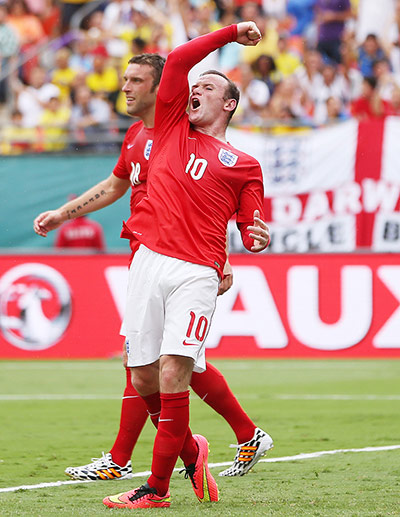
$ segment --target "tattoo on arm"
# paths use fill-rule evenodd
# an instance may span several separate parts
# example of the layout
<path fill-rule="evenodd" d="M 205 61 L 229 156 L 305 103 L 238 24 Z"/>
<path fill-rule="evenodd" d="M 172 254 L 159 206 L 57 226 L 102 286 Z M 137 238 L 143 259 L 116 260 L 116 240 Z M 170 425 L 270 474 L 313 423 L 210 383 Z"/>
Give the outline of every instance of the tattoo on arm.
<path fill-rule="evenodd" d="M 73 215 L 78 214 L 80 210 L 81 210 L 88 205 L 96 200 L 97 200 L 102 196 L 106 195 L 106 191 L 101 189 L 100 193 L 96 193 L 93 197 L 91 197 L 81 205 L 79 205 L 75 208 L 70 210 L 67 210 L 67 219 L 71 219 Z"/>

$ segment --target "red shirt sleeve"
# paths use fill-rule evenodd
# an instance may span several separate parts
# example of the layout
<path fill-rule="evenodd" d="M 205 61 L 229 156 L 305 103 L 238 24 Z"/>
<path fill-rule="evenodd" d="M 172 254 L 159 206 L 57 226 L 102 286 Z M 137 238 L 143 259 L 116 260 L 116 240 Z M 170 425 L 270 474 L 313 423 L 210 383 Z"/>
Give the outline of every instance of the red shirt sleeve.
<path fill-rule="evenodd" d="M 248 179 L 241 191 L 239 199 L 239 208 L 237 212 L 237 225 L 241 233 L 242 241 L 245 247 L 250 251 L 252 246 L 254 245 L 254 240 L 248 235 L 251 233 L 246 227 L 254 224 L 254 211 L 259 210 L 261 219 L 265 221 L 264 210 L 264 192 L 262 172 L 260 166 L 257 161 L 253 166 L 249 167 L 249 174 Z"/>
<path fill-rule="evenodd" d="M 121 179 L 129 179 L 129 171 L 127 171 L 126 166 L 126 156 L 125 158 L 126 150 L 126 146 L 123 146 L 118 161 L 113 170 L 113 174 L 117 177 Z"/>
<path fill-rule="evenodd" d="M 128 130 L 124 138 L 119 158 L 113 170 L 113 174 L 117 177 L 121 179 L 130 179 L 131 170 L 127 166 L 127 157 L 126 157 L 128 146 L 136 135 L 139 128 L 140 122 L 135 122 Z"/>
<path fill-rule="evenodd" d="M 155 119 L 155 129 L 160 128 L 164 134 L 168 134 L 169 128 L 175 125 L 177 121 L 185 114 L 185 109 L 187 105 L 189 92 L 188 79 L 188 74 L 191 68 L 210 53 L 230 42 L 236 41 L 237 37 L 237 25 L 235 24 L 196 38 L 175 48 L 168 56 L 166 63 L 164 67 L 157 97 Z"/>

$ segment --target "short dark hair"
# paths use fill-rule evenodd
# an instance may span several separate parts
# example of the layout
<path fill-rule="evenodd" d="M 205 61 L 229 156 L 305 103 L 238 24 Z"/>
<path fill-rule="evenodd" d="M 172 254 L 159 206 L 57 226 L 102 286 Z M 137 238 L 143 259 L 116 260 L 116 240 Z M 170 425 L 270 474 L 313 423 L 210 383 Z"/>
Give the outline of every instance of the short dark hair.
<path fill-rule="evenodd" d="M 367 83 L 373 90 L 376 89 L 377 85 L 377 79 L 373 76 L 364 76 L 363 79 L 363 81 Z"/>
<path fill-rule="evenodd" d="M 226 89 L 225 88 L 224 100 L 235 99 L 236 101 L 236 105 L 234 109 L 230 113 L 227 122 L 229 123 L 235 112 L 237 108 L 239 102 L 240 96 L 240 91 L 236 84 L 223 73 L 216 70 L 209 70 L 200 74 L 200 76 L 208 75 L 210 74 L 217 75 L 224 78 L 228 82 Z"/>
<path fill-rule="evenodd" d="M 165 58 L 164 58 L 158 54 L 148 53 L 144 53 L 132 57 L 128 62 L 130 64 L 146 65 L 152 68 L 153 84 L 153 90 L 160 82 L 163 69 L 165 62 Z"/>
<path fill-rule="evenodd" d="M 270 72 L 275 71 L 276 71 L 276 64 L 274 58 L 270 55 L 266 54 L 262 54 L 254 61 L 253 61 L 251 65 L 254 72 L 258 72 L 259 70 L 260 63 L 263 61 L 267 63 L 268 63 Z"/>
<path fill-rule="evenodd" d="M 145 48 L 147 44 L 147 43 L 143 38 L 139 37 L 136 37 L 132 39 L 132 44 L 136 46 L 136 49 L 142 52 Z"/>

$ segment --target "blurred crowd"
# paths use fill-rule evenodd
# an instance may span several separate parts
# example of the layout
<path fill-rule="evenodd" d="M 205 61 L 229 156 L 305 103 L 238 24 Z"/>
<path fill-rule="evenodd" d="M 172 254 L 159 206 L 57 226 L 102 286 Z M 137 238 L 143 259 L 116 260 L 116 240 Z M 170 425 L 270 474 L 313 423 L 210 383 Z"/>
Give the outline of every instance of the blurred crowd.
<path fill-rule="evenodd" d="M 240 107 L 232 120 L 234 124 L 279 132 L 320 126 L 354 117 L 360 120 L 400 114 L 400 0 L 68 0 L 0 0 L 0 113 L 1 127 L 0 154 L 10 154 L 28 151 L 58 151 L 81 148 L 101 150 L 111 149 L 121 141 L 121 136 L 132 121 L 126 116 L 124 96 L 119 92 L 129 57 L 142 52 L 156 52 L 166 56 L 171 49 L 187 40 L 240 20 L 255 20 L 262 33 L 262 41 L 255 47 L 245 47 L 232 43 L 210 55 L 192 71 L 194 76 L 207 69 L 219 69 L 235 81 L 241 89 Z"/>

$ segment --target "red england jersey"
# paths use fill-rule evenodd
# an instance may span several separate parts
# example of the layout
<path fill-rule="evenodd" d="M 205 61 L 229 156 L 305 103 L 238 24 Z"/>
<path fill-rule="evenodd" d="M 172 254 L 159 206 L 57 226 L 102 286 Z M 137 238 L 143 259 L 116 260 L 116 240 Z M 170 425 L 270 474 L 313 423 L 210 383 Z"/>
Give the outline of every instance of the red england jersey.
<path fill-rule="evenodd" d="M 146 183 L 147 179 L 149 158 L 152 147 L 154 135 L 154 129 L 145 127 L 142 120 L 131 125 L 126 134 L 123 142 L 119 159 L 112 173 L 119 178 L 130 180 L 131 184 L 130 211 L 132 216 L 137 205 L 146 194 L 147 187 Z M 130 259 L 130 264 L 140 244 L 138 240 L 132 238 L 128 235 L 130 239 L 130 246 L 132 253 Z M 121 237 L 125 237 L 123 231 Z"/>
<path fill-rule="evenodd" d="M 125 236 L 130 233 L 131 238 L 135 238 L 152 250 L 165 255 L 215 268 L 221 276 L 226 259 L 226 230 L 228 221 L 235 213 L 245 246 L 250 249 L 254 241 L 248 237 L 247 226 L 253 224 L 253 213 L 256 208 L 263 214 L 263 181 L 260 165 L 254 158 L 213 137 L 194 130 L 189 122 L 186 110 L 189 93 L 187 74 L 192 67 L 212 51 L 237 39 L 237 29 L 234 25 L 198 38 L 178 47 L 168 56 L 157 95 L 153 150 L 151 154 L 147 184 L 147 194 L 139 204 L 125 226 Z"/>
<path fill-rule="evenodd" d="M 119 178 L 131 180 L 131 196 L 130 203 L 131 213 L 133 213 L 135 207 L 139 201 L 143 198 L 146 193 L 146 184 L 148 169 L 148 164 L 154 137 L 154 128 L 145 128 L 142 120 L 131 125 L 126 134 L 123 142 L 119 159 L 112 173 Z"/>

